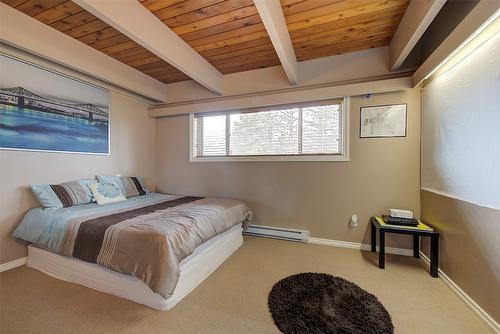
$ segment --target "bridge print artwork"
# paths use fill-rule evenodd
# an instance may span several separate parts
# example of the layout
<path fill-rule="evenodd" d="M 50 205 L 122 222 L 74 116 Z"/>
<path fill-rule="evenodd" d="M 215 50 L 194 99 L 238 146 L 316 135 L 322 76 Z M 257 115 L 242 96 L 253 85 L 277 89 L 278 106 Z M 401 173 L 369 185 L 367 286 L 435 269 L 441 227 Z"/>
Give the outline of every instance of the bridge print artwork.
<path fill-rule="evenodd" d="M 77 80 L 4 55 L 0 55 L 0 66 L 2 73 L 0 80 L 0 148 L 5 149 L 48 151 L 65 152 L 88 154 L 109 154 L 109 92 L 102 89 Z"/>

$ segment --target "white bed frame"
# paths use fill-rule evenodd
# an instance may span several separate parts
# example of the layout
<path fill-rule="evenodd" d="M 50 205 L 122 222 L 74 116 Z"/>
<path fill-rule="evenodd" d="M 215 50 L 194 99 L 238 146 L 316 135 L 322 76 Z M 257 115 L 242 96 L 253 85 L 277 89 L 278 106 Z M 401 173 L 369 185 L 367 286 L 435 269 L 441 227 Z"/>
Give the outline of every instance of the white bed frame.
<path fill-rule="evenodd" d="M 129 275 L 125 275 L 108 269 L 99 265 L 60 255 L 32 246 L 28 246 L 27 266 L 41 271 L 56 278 L 79 284 L 160 310 L 167 310 L 173 307 L 202 282 L 243 244 L 242 225 L 238 225 L 215 237 L 196 248 L 193 254 L 182 261 L 180 265 L 180 277 L 173 295 L 167 299 L 152 291 L 147 285 L 137 278 Z"/>

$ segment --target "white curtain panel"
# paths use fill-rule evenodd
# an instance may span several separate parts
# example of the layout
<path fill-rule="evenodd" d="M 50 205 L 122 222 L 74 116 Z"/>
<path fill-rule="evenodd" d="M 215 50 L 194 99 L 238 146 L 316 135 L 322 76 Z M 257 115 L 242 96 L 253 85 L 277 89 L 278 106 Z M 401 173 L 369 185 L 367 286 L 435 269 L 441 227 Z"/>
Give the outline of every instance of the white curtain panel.
<path fill-rule="evenodd" d="M 422 188 L 431 191 L 486 207 L 500 210 L 500 34 L 499 32 L 460 62 L 432 81 L 425 88 L 423 94 L 422 180 Z"/>

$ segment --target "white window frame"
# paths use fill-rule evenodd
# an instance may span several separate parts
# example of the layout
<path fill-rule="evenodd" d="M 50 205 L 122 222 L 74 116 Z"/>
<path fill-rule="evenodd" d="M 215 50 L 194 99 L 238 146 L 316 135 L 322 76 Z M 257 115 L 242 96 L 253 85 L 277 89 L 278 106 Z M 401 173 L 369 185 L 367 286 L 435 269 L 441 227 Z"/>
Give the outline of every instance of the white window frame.
<path fill-rule="evenodd" d="M 189 113 L 189 150 L 190 162 L 217 162 L 250 161 L 280 161 L 284 162 L 289 161 L 333 161 L 344 162 L 349 161 L 349 146 L 350 139 L 349 130 L 350 126 L 349 97 L 343 97 L 341 122 L 343 139 L 342 142 L 342 154 L 331 154 L 309 155 L 281 155 L 259 156 L 220 156 L 200 157 L 196 156 L 193 147 L 193 141 L 194 135 L 193 133 L 195 113 Z"/>

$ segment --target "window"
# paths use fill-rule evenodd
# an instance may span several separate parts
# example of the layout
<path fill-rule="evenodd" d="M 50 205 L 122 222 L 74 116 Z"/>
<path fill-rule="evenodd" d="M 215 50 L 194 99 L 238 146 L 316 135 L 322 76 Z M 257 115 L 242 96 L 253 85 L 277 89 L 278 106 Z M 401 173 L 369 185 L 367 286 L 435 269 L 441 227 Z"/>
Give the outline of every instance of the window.
<path fill-rule="evenodd" d="M 192 161 L 247 161 L 252 160 L 275 161 L 306 160 L 331 161 L 336 160 L 343 161 L 348 160 L 347 154 L 346 131 L 346 115 L 343 99 L 332 100 L 282 106 L 257 108 L 240 111 L 229 111 L 209 113 L 197 113 L 191 115 Z"/>

